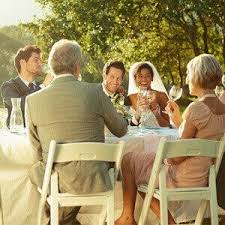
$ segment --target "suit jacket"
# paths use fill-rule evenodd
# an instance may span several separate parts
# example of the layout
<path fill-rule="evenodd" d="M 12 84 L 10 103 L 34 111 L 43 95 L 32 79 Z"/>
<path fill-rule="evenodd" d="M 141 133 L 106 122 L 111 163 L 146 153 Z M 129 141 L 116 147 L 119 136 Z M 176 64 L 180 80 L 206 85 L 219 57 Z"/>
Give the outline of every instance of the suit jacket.
<path fill-rule="evenodd" d="M 11 98 L 21 98 L 21 108 L 23 116 L 23 120 L 24 119 L 25 101 L 26 96 L 32 93 L 31 91 L 24 83 L 20 78 L 18 75 L 16 78 L 10 80 L 3 83 L 1 87 L 1 93 L 5 107 L 9 110 L 8 111 L 7 126 L 9 126 L 11 111 L 12 111 L 12 107 Z M 41 84 L 38 82 L 36 82 L 37 85 L 35 91 L 37 91 L 41 89 L 39 86 Z M 25 124 L 25 119 L 24 121 L 24 126 Z"/>
<path fill-rule="evenodd" d="M 98 87 L 98 85 L 77 81 L 74 76 L 56 78 L 50 85 L 44 89 L 28 96 L 26 102 L 26 114 L 28 131 L 31 142 L 37 150 L 42 161 L 46 162 L 50 140 L 54 139 L 58 142 L 104 142 L 104 124 L 115 135 L 120 137 L 126 134 L 127 130 L 127 122 L 122 116 L 118 115 L 110 100 Z M 111 187 L 107 164 L 103 162 L 71 162 L 66 164 L 57 164 L 55 167 L 59 174 L 60 190 L 72 193 L 97 192 L 107 190 Z M 41 180 L 35 179 L 42 176 L 40 172 L 35 174 L 35 168 L 31 173 L 31 178 L 34 183 L 40 185 Z M 42 167 L 43 173 L 43 164 L 39 163 L 38 168 Z"/>

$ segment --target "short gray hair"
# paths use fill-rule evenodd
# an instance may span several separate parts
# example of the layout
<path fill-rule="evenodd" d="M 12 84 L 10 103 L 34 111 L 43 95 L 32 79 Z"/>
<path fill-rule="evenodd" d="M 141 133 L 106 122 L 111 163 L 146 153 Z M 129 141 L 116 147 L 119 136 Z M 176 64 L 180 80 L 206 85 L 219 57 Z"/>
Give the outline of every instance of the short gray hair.
<path fill-rule="evenodd" d="M 206 89 L 213 89 L 220 83 L 223 72 L 219 63 L 213 55 L 207 54 L 201 54 L 190 61 L 187 66 L 188 73 L 192 74 L 191 82 L 195 85 L 197 85 L 201 88 Z"/>
<path fill-rule="evenodd" d="M 48 62 L 50 69 L 55 75 L 66 73 L 71 73 L 73 74 L 75 66 L 80 65 L 82 56 L 81 49 L 81 48 L 77 42 L 65 39 L 61 39 L 61 40 L 57 42 L 53 45 L 49 55 Z"/>

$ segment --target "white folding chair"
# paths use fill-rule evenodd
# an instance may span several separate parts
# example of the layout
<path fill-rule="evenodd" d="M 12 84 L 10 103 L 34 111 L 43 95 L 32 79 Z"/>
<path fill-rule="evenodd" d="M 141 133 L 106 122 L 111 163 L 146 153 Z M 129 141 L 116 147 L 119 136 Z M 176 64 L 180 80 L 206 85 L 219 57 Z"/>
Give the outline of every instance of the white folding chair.
<path fill-rule="evenodd" d="M 225 141 L 224 137 L 221 141 L 206 140 L 200 139 L 182 139 L 174 141 L 168 141 L 164 138 L 161 138 L 157 151 L 151 174 L 148 185 L 142 185 L 138 187 L 138 191 L 146 193 L 141 214 L 139 220 L 138 225 L 145 225 L 147 215 L 152 198 L 153 197 L 157 198 L 160 202 L 160 217 L 161 225 L 168 225 L 168 201 L 191 200 L 198 199 L 202 199 L 201 204 L 195 221 L 195 225 L 199 225 L 202 224 L 203 218 L 207 205 L 208 201 L 210 202 L 211 220 L 211 224 L 218 225 L 218 210 L 216 188 L 216 174 L 220 165 L 222 157 L 224 152 L 225 146 Z M 166 183 L 166 175 L 165 166 L 163 166 L 163 160 L 167 158 L 179 157 L 182 156 L 204 156 L 209 157 L 216 158 L 216 162 L 215 165 L 210 166 L 209 172 L 208 187 L 180 188 L 167 188 Z M 156 182 L 159 177 L 159 189 L 155 189 Z"/>
<path fill-rule="evenodd" d="M 124 146 L 124 142 L 120 142 L 117 144 L 93 143 L 77 143 L 57 144 L 53 139 L 50 144 L 47 162 L 41 194 L 41 197 L 38 214 L 38 225 L 41 225 L 42 217 L 46 201 L 47 200 L 50 206 L 50 225 L 58 225 L 58 216 L 59 207 L 83 206 L 86 205 L 101 205 L 106 206 L 107 220 L 107 225 L 114 225 L 114 193 L 115 187 L 114 187 L 118 174 L 121 162 L 121 159 Z M 77 195 L 66 193 L 59 193 L 58 186 L 58 175 L 56 171 L 52 171 L 53 163 L 61 163 L 71 161 L 83 161 L 81 160 L 88 161 L 92 160 L 97 161 L 115 162 L 114 169 L 110 169 L 110 176 L 113 189 L 105 192 L 90 194 L 77 194 Z M 50 192 L 48 195 L 48 189 L 50 183 Z"/>

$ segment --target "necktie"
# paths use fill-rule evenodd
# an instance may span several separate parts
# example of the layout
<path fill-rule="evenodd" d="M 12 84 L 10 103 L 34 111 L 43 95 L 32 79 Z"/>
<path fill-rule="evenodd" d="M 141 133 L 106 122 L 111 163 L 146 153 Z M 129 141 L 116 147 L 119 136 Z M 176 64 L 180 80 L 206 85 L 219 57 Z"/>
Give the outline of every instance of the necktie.
<path fill-rule="evenodd" d="M 31 93 L 35 92 L 36 88 L 34 84 L 33 83 L 29 83 L 28 87 L 29 87 Z"/>

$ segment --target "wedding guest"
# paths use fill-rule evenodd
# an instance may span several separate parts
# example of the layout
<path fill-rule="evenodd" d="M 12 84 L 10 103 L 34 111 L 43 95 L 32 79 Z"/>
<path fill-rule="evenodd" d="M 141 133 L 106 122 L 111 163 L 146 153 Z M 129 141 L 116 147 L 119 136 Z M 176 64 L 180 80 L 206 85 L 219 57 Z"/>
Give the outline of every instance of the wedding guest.
<path fill-rule="evenodd" d="M 12 108 L 11 98 L 21 98 L 21 108 L 24 119 L 25 100 L 26 96 L 41 89 L 41 85 L 45 86 L 51 81 L 51 76 L 47 76 L 43 84 L 41 84 L 35 80 L 40 74 L 42 70 L 41 55 L 41 50 L 37 46 L 33 45 L 28 45 L 18 50 L 14 59 L 14 64 L 18 73 L 17 77 L 3 83 L 1 87 L 1 93 L 5 107 L 8 109 L 8 114 L 7 123 L 8 127 Z"/>
<path fill-rule="evenodd" d="M 125 89 L 124 88 L 122 85 L 123 80 L 125 75 L 125 69 L 124 65 L 121 61 L 115 60 L 110 60 L 104 65 L 103 72 L 103 77 L 102 88 L 104 93 L 111 99 L 117 94 L 124 96 L 124 105 L 130 105 L 129 99 L 127 98 Z"/>
<path fill-rule="evenodd" d="M 168 98 L 166 94 L 166 90 L 158 73 L 153 64 L 149 62 L 138 62 L 133 64 L 129 72 L 129 78 L 128 95 L 132 106 L 135 111 L 135 118 L 132 119 L 133 124 L 138 125 L 140 118 L 140 108 L 144 107 L 152 111 L 160 127 L 169 127 L 169 119 L 168 115 L 164 113 L 167 104 Z M 140 98 L 138 93 L 140 88 L 146 88 L 148 94 L 151 94 L 151 100 L 148 99 L 147 96 L 144 98 Z"/>
<path fill-rule="evenodd" d="M 84 82 L 79 82 L 78 77 L 80 73 L 80 64 L 82 56 L 81 49 L 77 42 L 68 40 L 60 40 L 54 44 L 49 55 L 48 63 L 51 70 L 54 75 L 54 78 L 50 85 L 40 91 L 28 96 L 26 100 L 26 113 L 28 132 L 30 140 L 39 154 L 41 161 L 34 165 L 31 171 L 31 179 L 34 184 L 41 186 L 44 172 L 44 166 L 47 159 L 49 144 L 52 139 L 58 142 L 104 142 L 104 124 L 109 129 L 111 133 L 119 137 L 125 135 L 127 131 L 127 122 L 122 116 L 118 114 L 108 98 L 99 87 L 99 84 L 91 84 Z M 102 162 L 77 162 L 56 164 L 54 168 L 58 171 L 59 177 L 59 187 L 60 191 L 66 192 L 74 194 L 79 193 L 92 193 L 105 191 L 111 189 L 111 185 L 108 170 L 108 163 Z M 79 224 L 75 220 L 77 209 L 76 206 L 72 211 L 70 210 L 64 213 L 60 219 L 60 224 Z"/>
<path fill-rule="evenodd" d="M 213 55 L 203 54 L 192 59 L 187 66 L 187 82 L 189 86 L 191 95 L 197 96 L 198 100 L 190 104 L 186 109 L 182 118 L 180 112 L 179 107 L 174 101 L 170 100 L 165 108 L 169 114 L 171 119 L 178 129 L 180 138 L 198 138 L 218 140 L 225 134 L 225 108 L 214 92 L 215 87 L 220 81 L 223 73 L 219 64 Z M 136 224 L 134 217 L 134 210 L 137 188 L 141 184 L 147 184 L 150 176 L 155 156 L 155 152 L 132 152 L 125 155 L 122 161 L 123 187 L 123 210 L 122 214 L 115 224 L 118 225 L 132 225 Z M 180 157 L 168 160 L 166 166 L 168 170 L 167 175 L 167 183 L 168 187 L 187 187 L 206 186 L 207 184 L 209 167 L 212 163 L 212 159 L 205 157 Z M 159 201 L 153 197 L 150 207 L 157 216 L 160 217 L 160 212 Z M 169 213 L 169 224 L 175 224 L 173 217 Z"/>

